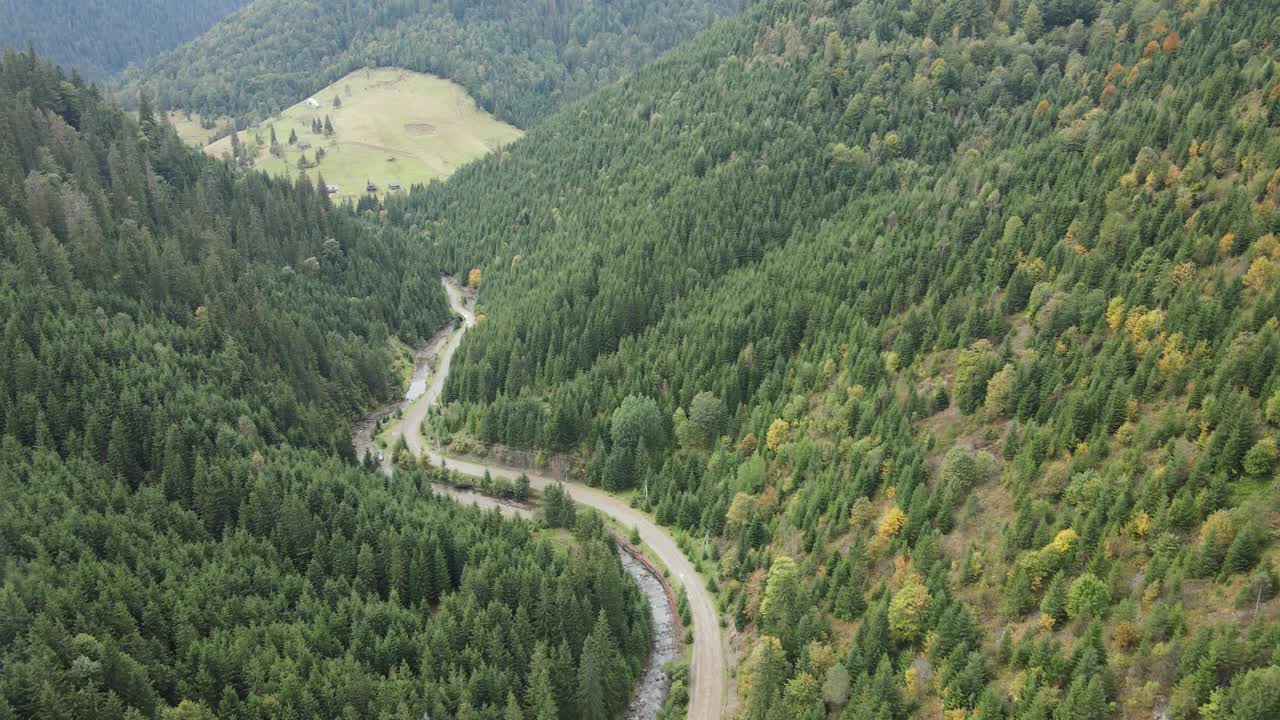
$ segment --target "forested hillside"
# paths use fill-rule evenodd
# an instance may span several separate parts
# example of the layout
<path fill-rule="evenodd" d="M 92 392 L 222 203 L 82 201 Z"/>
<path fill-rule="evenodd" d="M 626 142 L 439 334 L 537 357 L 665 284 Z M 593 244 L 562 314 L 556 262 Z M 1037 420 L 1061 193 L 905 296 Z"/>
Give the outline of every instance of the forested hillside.
<path fill-rule="evenodd" d="M 26 54 L 0 59 L 0 599 L 0 718 L 419 718 L 580 717 L 590 708 L 619 709 L 648 649 L 651 622 L 639 590 L 624 573 L 600 520 L 583 515 L 570 538 L 432 497 L 428 477 L 409 468 L 392 479 L 354 464 L 348 427 L 353 415 L 400 392 L 388 352 L 390 334 L 413 344 L 443 324 L 448 310 L 429 251 L 413 236 L 332 206 L 322 190 L 242 171 L 190 149 L 144 105 L 136 120 L 106 103 L 97 91 Z"/>
<path fill-rule="evenodd" d="M 193 109 L 204 115 L 262 119 L 301 100 L 352 71 L 364 67 L 393 66 L 439 75 L 464 85 L 485 111 L 525 129 L 561 106 L 628 73 L 691 36 L 713 18 L 736 9 L 728 0 L 612 0 L 608 2 L 525 0 L 400 0 L 390 3 L 354 3 L 347 0 L 257 0 L 198 39 L 125 74 L 121 96 L 131 101 L 143 87 L 152 93 L 160 107 Z"/>
<path fill-rule="evenodd" d="M 119 71 L 129 64 L 139 62 L 197 36 L 229 13 L 246 4 L 248 0 L 111 0 L 0 0 L 0 48 L 25 49 L 29 46 L 54 61 L 73 66 L 82 74 L 98 78 Z"/>
<path fill-rule="evenodd" d="M 586 481 L 635 494 L 664 523 L 714 537 L 719 599 L 750 640 L 739 680 L 742 718 L 944 718 L 1256 720 L 1280 716 L 1280 603 L 1277 599 L 1277 439 L 1280 417 L 1280 27 L 1271 3 L 1039 0 L 849 1 L 758 3 L 638 73 L 541 123 L 518 145 L 388 207 L 388 219 L 425 235 L 455 273 L 475 269 L 482 320 L 461 346 L 445 393 L 454 403 L 439 421 L 454 440 L 534 446 L 577 454 Z"/>

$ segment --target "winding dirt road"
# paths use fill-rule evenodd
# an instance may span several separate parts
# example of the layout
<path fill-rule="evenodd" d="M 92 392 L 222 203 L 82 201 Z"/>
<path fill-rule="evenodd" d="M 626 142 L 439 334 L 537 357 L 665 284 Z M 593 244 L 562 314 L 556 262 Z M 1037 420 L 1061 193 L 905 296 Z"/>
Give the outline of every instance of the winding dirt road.
<path fill-rule="evenodd" d="M 641 538 L 671 572 L 671 578 L 685 588 L 692 616 L 693 650 L 690 678 L 688 717 L 694 720 L 716 720 L 722 717 L 727 700 L 727 676 L 726 653 L 714 600 L 692 564 L 684 555 L 671 535 L 657 525 L 645 514 L 631 507 L 624 501 L 603 491 L 577 484 L 565 483 L 564 487 L 574 500 L 603 512 L 629 528 L 636 528 Z M 402 434 L 410 451 L 436 465 L 444 463 L 450 468 L 464 474 L 482 476 L 487 470 L 492 476 L 513 479 L 525 472 L 534 488 L 541 489 L 560 481 L 519 469 L 446 457 L 424 443 L 420 429 L 431 408 L 439 402 L 452 359 L 466 330 L 475 325 L 475 315 L 467 308 L 461 291 L 451 279 L 445 277 L 442 281 L 452 308 L 464 321 L 450 333 L 437 357 L 437 361 L 424 392 L 405 407 L 402 419 L 393 432 Z M 484 505 L 515 510 L 473 493 L 453 492 L 442 486 L 440 491 L 468 501 L 475 500 Z"/>

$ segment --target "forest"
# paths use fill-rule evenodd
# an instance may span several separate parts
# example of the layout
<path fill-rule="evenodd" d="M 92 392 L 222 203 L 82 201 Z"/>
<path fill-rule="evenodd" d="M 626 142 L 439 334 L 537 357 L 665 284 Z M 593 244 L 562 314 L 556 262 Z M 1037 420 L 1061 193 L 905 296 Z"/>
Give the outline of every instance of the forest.
<path fill-rule="evenodd" d="M 160 107 L 196 111 L 205 116 L 232 116 L 243 127 L 278 112 L 359 68 L 390 66 L 434 74 L 463 84 L 484 110 L 518 127 L 529 128 L 561 107 L 621 77 L 677 45 L 717 17 L 736 9 L 729 0 L 660 1 L 622 0 L 603 2 L 540 0 L 399 0 L 366 4 L 347 0 L 258 0 L 193 41 L 127 71 L 115 86 L 123 102 L 132 102 L 145 89 Z"/>
<path fill-rule="evenodd" d="M 639 589 L 624 572 L 600 517 L 578 512 L 567 533 L 458 504 L 432 495 L 433 473 L 408 469 L 390 478 L 354 462 L 349 420 L 403 391 L 389 354 L 391 336 L 413 346 L 445 323 L 449 312 L 431 252 L 415 235 L 331 202 L 321 188 L 247 172 L 186 147 L 143 97 L 136 119 L 115 107 L 97 89 L 26 52 L 0 57 L 0 575 L 0 718 L 61 719 L 457 718 L 471 720 L 616 716 L 648 652 L 652 623 Z"/>
<path fill-rule="evenodd" d="M 472 448 L 500 444 L 571 454 L 581 481 L 627 493 L 665 525 L 711 544 L 709 585 L 746 640 L 737 680 L 739 718 L 1099 720 L 1109 717 L 1244 720 L 1280 717 L 1279 492 L 1280 364 L 1280 25 L 1269 3 L 1054 0 L 758 2 L 627 78 L 548 118 L 513 147 L 384 207 L 390 223 L 428 237 L 443 266 L 478 285 L 480 322 L 457 352 L 438 425 L 448 442 Z"/>
<path fill-rule="evenodd" d="M 57 63 L 72 66 L 84 76 L 101 79 L 198 36 L 224 17 L 246 4 L 249 0 L 203 0 L 196 2 L 175 0 L 0 0 L 0 48 L 31 49 Z"/>

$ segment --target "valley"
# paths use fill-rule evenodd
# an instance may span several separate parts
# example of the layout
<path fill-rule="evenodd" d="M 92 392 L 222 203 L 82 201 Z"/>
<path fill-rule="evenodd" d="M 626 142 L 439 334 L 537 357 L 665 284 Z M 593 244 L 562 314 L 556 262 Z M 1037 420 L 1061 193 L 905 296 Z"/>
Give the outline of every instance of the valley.
<path fill-rule="evenodd" d="M 729 665 L 726 660 L 728 642 L 722 634 L 714 599 L 704 586 L 704 581 L 668 532 L 655 524 L 649 515 L 638 511 L 617 497 L 599 490 L 570 483 L 563 486 L 572 499 L 609 517 L 621 527 L 633 529 L 687 593 L 693 616 L 693 633 L 689 713 L 691 717 L 715 718 L 724 716 Z M 392 410 L 403 414 L 392 423 L 389 439 L 393 445 L 403 439 L 412 455 L 429 464 L 473 477 L 487 475 L 512 481 L 524 474 L 534 490 L 542 491 L 561 481 L 523 470 L 451 457 L 427 445 L 420 429 L 428 413 L 438 405 L 455 353 L 466 331 L 475 325 L 475 316 L 457 283 L 445 276 L 442 283 L 454 314 L 463 322 L 448 328 L 426 345 L 429 351 L 420 355 L 414 379 L 404 401 L 375 413 L 355 426 L 355 445 L 360 456 L 378 451 L 371 436 L 377 420 L 390 417 Z M 530 513 L 524 508 L 474 492 L 437 482 L 434 491 L 466 503 L 471 503 L 521 517 Z M 652 719 L 662 700 L 643 693 L 633 701 L 637 708 L 626 717 Z M 665 595 L 649 596 L 652 602 L 661 604 L 654 615 L 670 614 Z M 381 465 L 388 474 L 394 472 L 391 456 L 380 452 Z M 633 573 L 645 572 L 633 563 L 629 567 Z M 655 688 L 644 686 L 650 694 Z"/>
<path fill-rule="evenodd" d="M 1256 0 L 387 0 L 218 0 L 196 9 L 175 1 L 1 3 L 0 198 L 0 720 L 1275 720 L 1280 717 L 1280 26 L 1273 3 Z"/>

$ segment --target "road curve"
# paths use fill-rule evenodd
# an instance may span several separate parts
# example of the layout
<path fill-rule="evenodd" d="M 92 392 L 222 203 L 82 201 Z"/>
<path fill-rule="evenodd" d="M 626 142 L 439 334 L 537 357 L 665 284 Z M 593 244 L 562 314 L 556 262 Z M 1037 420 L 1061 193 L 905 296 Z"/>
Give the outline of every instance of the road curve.
<path fill-rule="evenodd" d="M 642 540 L 670 571 L 672 578 L 685 588 L 692 616 L 693 652 L 690 673 L 688 717 L 694 720 L 713 720 L 721 718 L 726 705 L 727 669 L 724 646 L 715 602 L 692 563 L 686 557 L 670 534 L 655 523 L 645 514 L 631 507 L 624 501 L 604 491 L 578 484 L 565 483 L 564 487 L 574 500 L 610 516 L 623 525 L 637 530 Z M 465 332 L 475 324 L 475 316 L 465 305 L 461 291 L 451 279 L 445 277 L 442 281 L 452 310 L 462 318 L 462 324 L 453 330 L 437 356 L 437 362 L 424 392 L 404 409 L 403 420 L 393 431 L 402 435 L 410 451 L 436 465 L 444 463 L 450 468 L 464 474 L 482 476 L 486 470 L 494 477 L 514 479 L 523 473 L 529 477 L 532 488 L 541 489 L 560 481 L 519 469 L 447 457 L 423 442 L 420 428 L 431 407 L 438 403 L 455 353 Z M 464 499 L 473 499 L 474 494 L 468 493 Z"/>

